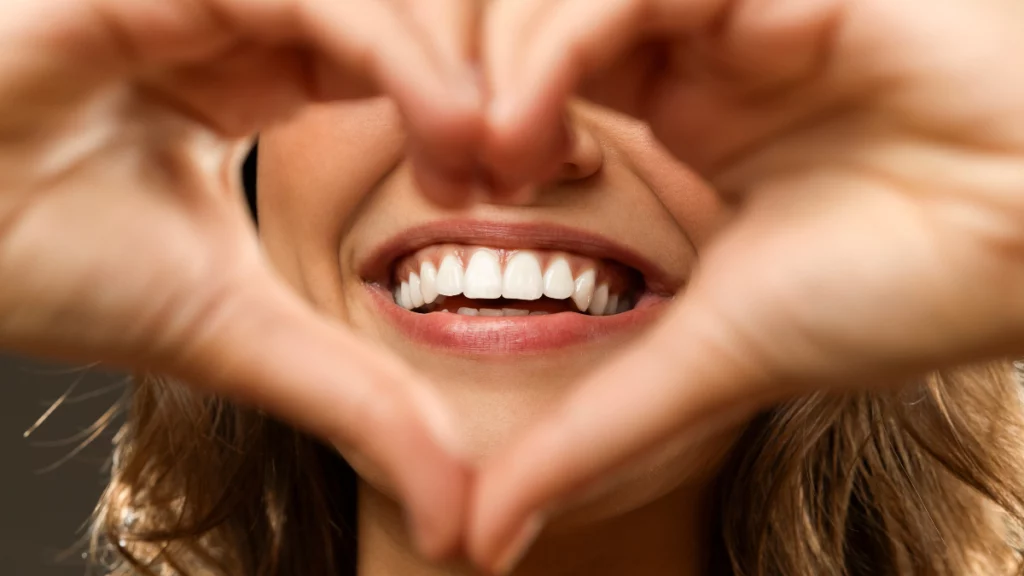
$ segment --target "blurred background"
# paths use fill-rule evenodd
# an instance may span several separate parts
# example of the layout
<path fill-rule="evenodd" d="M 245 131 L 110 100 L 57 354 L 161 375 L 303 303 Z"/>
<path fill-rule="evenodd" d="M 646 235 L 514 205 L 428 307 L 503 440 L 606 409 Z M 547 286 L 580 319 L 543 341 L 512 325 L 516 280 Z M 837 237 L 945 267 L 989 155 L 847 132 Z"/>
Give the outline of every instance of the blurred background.
<path fill-rule="evenodd" d="M 112 438 L 121 419 L 115 417 L 110 428 L 97 435 L 93 426 L 108 414 L 123 396 L 126 384 L 125 376 L 95 368 L 62 366 L 0 355 L 0 470 L 0 573 L 4 576 L 83 576 L 86 572 L 84 530 L 107 477 Z M 24 436 L 59 398 L 63 401 L 29 437 Z"/>
<path fill-rule="evenodd" d="M 127 376 L 94 367 L 59 365 L 34 361 L 0 353 L 0 576 L 83 576 L 87 569 L 85 540 L 88 521 L 108 477 L 113 437 L 121 423 L 120 413 L 113 413 L 126 392 Z M 249 205 L 255 217 L 255 172 L 257 151 L 255 147 L 243 167 L 244 184 Z M 112 423 L 101 431 L 94 426 L 105 419 Z M 38 420 L 45 415 L 45 421 L 33 430 Z"/>

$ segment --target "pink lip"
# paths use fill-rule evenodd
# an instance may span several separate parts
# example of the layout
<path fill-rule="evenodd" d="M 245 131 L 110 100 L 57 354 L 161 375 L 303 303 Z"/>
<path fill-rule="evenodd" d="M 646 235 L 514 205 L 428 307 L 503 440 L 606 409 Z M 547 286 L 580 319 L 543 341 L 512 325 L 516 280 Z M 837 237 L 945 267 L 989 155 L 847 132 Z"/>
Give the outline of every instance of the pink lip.
<path fill-rule="evenodd" d="M 385 243 L 359 268 L 372 303 L 380 315 L 388 320 L 407 337 L 430 347 L 458 353 L 477 355 L 495 355 L 551 351 L 601 339 L 610 335 L 639 329 L 657 319 L 681 283 L 651 261 L 625 247 L 599 235 L 571 228 L 538 223 L 520 224 L 458 220 L 437 222 L 408 230 Z M 392 264 L 400 257 L 427 246 L 439 243 L 477 244 L 494 248 L 506 248 L 562 250 L 598 259 L 611 259 L 640 271 L 644 276 L 647 290 L 633 310 L 622 314 L 601 317 L 569 312 L 549 315 L 507 318 L 461 316 L 453 313 L 417 314 L 398 306 L 385 286 Z"/>
<path fill-rule="evenodd" d="M 449 313 L 421 314 L 409 311 L 395 304 L 392 294 L 379 286 L 366 284 L 374 307 L 407 337 L 431 347 L 459 353 L 475 355 L 495 355 L 545 352 L 598 340 L 614 333 L 639 329 L 655 320 L 671 299 L 647 293 L 632 311 L 611 316 L 598 317 L 577 313 L 567 312 L 543 316 L 513 317 L 472 317 Z"/>

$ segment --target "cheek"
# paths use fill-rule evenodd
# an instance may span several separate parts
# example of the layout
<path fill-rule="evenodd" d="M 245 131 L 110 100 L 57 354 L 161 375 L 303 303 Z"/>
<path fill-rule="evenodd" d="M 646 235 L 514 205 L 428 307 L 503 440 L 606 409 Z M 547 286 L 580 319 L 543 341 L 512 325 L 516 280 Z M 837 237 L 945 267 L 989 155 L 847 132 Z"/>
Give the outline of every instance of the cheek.
<path fill-rule="evenodd" d="M 338 273 L 337 265 L 323 267 L 324 256 L 337 254 L 338 245 L 363 200 L 401 159 L 405 138 L 397 111 L 388 99 L 374 100 L 309 107 L 292 119 L 261 134 L 257 194 L 261 239 L 271 260 L 284 276 L 309 296 L 309 273 L 334 275 Z M 335 277 L 314 283 L 319 286 L 337 286 Z M 334 255 L 329 260 L 336 263 Z"/>

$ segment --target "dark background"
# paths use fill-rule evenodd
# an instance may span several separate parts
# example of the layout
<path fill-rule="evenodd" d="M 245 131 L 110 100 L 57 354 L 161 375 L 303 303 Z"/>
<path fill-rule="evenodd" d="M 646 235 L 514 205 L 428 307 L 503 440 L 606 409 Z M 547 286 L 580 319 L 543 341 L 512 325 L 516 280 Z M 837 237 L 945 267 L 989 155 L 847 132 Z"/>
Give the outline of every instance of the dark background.
<path fill-rule="evenodd" d="M 125 388 L 125 377 L 93 368 L 59 366 L 0 355 L 0 544 L 0 576 L 83 576 L 87 571 L 83 557 L 86 547 L 82 542 L 89 517 L 108 476 L 106 464 L 111 452 L 111 439 L 116 429 L 110 429 L 96 437 L 86 448 L 71 456 L 90 434 L 89 428 L 120 400 Z M 67 398 L 29 438 L 23 436 L 55 401 L 69 391 Z"/>

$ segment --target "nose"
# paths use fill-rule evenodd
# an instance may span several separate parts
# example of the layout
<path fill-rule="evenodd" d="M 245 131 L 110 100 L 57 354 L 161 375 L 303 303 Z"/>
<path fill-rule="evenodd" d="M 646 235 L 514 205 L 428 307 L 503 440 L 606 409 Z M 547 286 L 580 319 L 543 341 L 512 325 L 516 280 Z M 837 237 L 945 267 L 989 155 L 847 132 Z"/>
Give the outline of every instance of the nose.
<path fill-rule="evenodd" d="M 552 183 L 572 183 L 592 177 L 600 171 L 604 163 L 604 154 L 601 145 L 592 128 L 581 120 L 569 120 L 567 132 L 569 136 L 568 152 L 558 169 Z"/>
<path fill-rule="evenodd" d="M 557 164 L 552 174 L 541 181 L 517 190 L 493 190 L 488 203 L 522 205 L 533 203 L 542 189 L 576 183 L 592 177 L 601 172 L 605 162 L 605 153 L 593 127 L 579 115 L 571 114 L 566 117 L 564 156 L 562 161 Z"/>

